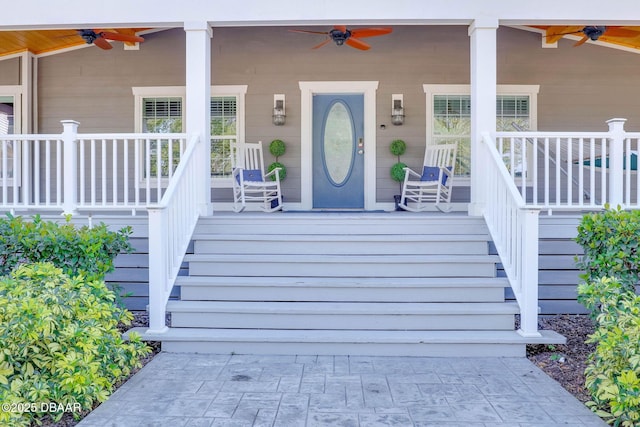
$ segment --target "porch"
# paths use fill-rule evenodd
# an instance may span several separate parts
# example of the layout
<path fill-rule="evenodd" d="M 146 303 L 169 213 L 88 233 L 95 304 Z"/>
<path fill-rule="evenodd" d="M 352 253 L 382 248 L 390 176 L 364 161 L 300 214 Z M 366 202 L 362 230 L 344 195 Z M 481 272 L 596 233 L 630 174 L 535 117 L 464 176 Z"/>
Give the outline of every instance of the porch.
<path fill-rule="evenodd" d="M 521 346 L 527 342 L 557 342 L 560 337 L 541 334 L 536 325 L 539 308 L 539 211 L 551 212 L 601 209 L 605 203 L 632 208 L 638 208 L 638 175 L 632 166 L 640 135 L 623 131 L 624 120 L 614 119 L 607 133 L 524 132 L 485 134 L 476 148 L 484 166 L 476 206 L 482 206 L 482 216 L 410 214 L 287 213 L 268 215 L 210 213 L 209 171 L 202 159 L 203 140 L 185 135 L 149 134 L 79 135 L 76 122 L 67 122 L 61 135 L 9 135 L 0 137 L 2 173 L 2 209 L 20 213 L 54 213 L 83 214 L 132 213 L 145 212 L 148 220 L 150 329 L 144 332 L 148 339 L 169 339 L 176 331 L 165 324 L 166 309 L 199 313 L 192 317 L 200 341 L 207 325 L 198 322 L 209 316 L 199 303 L 176 308 L 169 300 L 185 260 L 185 255 L 194 240 L 196 248 L 210 238 L 202 235 L 202 227 L 223 230 L 226 238 L 214 245 L 217 255 L 187 256 L 192 276 L 256 277 L 279 277 L 256 284 L 254 278 L 245 283 L 230 282 L 236 290 L 248 286 L 252 295 L 260 288 L 272 291 L 284 284 L 285 288 L 261 299 L 281 302 L 282 294 L 289 294 L 305 304 L 288 307 L 306 320 L 296 320 L 296 316 L 275 321 L 267 329 L 287 329 L 309 321 L 318 328 L 341 311 L 348 310 L 343 325 L 355 319 L 356 327 L 347 333 L 356 342 L 373 332 L 368 320 L 379 307 L 366 304 L 374 288 L 393 295 L 383 310 L 393 318 L 417 316 L 416 323 L 397 323 L 388 327 L 395 332 L 392 337 L 381 333 L 380 341 L 392 342 L 401 336 L 412 337 L 415 343 L 424 342 L 425 334 L 406 331 L 411 329 L 425 331 L 422 325 L 439 323 L 429 315 L 447 318 L 430 340 L 443 342 L 451 353 L 459 352 L 449 339 L 453 331 L 471 330 L 462 341 L 478 341 L 485 333 L 472 326 L 474 313 L 460 309 L 470 301 L 455 300 L 456 284 L 469 285 L 469 278 L 485 277 L 483 286 L 509 288 L 517 304 L 500 301 L 483 301 L 482 311 L 495 302 L 493 309 L 511 316 L 519 312 L 521 320 L 519 335 L 503 320 L 497 323 L 511 338 L 505 339 Z M 317 280 L 312 277 L 354 278 L 369 277 L 371 289 L 356 279 L 357 289 L 346 301 L 321 300 L 333 307 L 310 320 L 319 304 L 308 304 L 320 295 L 342 294 L 326 290 L 342 287 L 333 283 L 322 283 L 329 287 L 296 294 L 296 280 L 282 279 L 286 271 L 290 278 L 307 277 L 304 287 Z M 255 304 L 243 300 L 221 307 L 214 316 L 236 340 L 238 326 L 224 322 Z M 419 299 L 421 306 L 411 306 L 416 294 L 400 294 L 415 280 L 432 285 Z M 318 353 L 338 325 L 326 332 L 319 332 L 306 351 Z M 481 249 L 455 249 L 454 242 L 468 240 L 479 231 Z M 351 344 L 343 350 L 329 347 L 331 354 L 358 354 Z M 293 343 L 299 346 L 310 334 L 292 331 Z M 250 330 L 260 331 L 264 316 L 259 314 Z M 420 354 L 425 349 L 412 350 L 397 346 L 399 353 Z M 464 272 L 463 267 L 481 263 L 480 270 Z M 249 352 L 254 345 L 246 342 L 236 349 Z M 447 297 L 436 296 L 435 289 L 447 288 Z M 505 279 L 496 278 L 497 264 L 504 271 Z M 249 231 L 254 227 L 250 238 L 230 229 Z M 377 351 L 361 345 L 362 355 Z M 282 238 L 285 232 L 306 236 Z M 280 312 L 279 305 L 261 310 Z M 487 252 L 491 241 L 497 255 Z M 369 252 L 364 260 L 352 255 Z M 432 306 L 435 301 L 454 306 Z M 283 348 L 278 343 L 266 353 Z M 395 354 L 386 349 L 377 354 Z M 429 354 L 446 354 L 438 349 Z M 8 153 L 22 153 L 10 159 Z M 317 248 L 304 255 L 305 248 Z M 264 333 L 255 332 L 253 340 Z M 340 290 L 349 293 L 347 286 Z"/>

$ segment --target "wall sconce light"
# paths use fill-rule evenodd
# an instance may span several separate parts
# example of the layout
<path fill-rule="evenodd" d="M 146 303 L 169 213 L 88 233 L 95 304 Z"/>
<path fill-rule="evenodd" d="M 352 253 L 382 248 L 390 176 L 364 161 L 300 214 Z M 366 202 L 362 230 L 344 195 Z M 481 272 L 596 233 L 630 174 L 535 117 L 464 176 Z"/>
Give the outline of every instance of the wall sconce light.
<path fill-rule="evenodd" d="M 286 116 L 285 111 L 285 94 L 274 94 L 274 103 L 272 119 L 274 125 L 279 126 L 284 125 Z"/>
<path fill-rule="evenodd" d="M 391 120 L 393 125 L 403 125 L 405 114 L 404 116 L 403 99 L 403 94 L 392 94 L 392 109 Z"/>

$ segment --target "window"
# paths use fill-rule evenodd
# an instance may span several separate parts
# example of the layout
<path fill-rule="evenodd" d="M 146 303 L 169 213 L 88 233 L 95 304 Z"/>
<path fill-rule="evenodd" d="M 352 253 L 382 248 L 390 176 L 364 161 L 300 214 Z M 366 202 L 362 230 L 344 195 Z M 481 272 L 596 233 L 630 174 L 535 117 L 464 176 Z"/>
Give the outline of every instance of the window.
<path fill-rule="evenodd" d="M 238 138 L 238 133 L 237 126 L 238 120 L 237 113 L 238 101 L 236 96 L 213 96 L 211 102 L 211 119 L 212 151 L 211 156 L 212 170 L 211 172 L 213 177 L 229 178 L 232 172 L 231 167 L 231 146 L 237 142 Z"/>
<path fill-rule="evenodd" d="M 247 86 L 213 86 L 210 108 L 211 120 L 211 167 L 212 185 L 216 187 L 231 187 L 231 146 L 244 138 L 244 98 Z M 179 133 L 184 131 L 184 115 L 185 111 L 184 87 L 168 87 L 148 88 L 133 88 L 136 101 L 136 131 L 146 133 Z M 165 164 L 164 158 L 168 156 L 171 150 L 174 160 L 179 159 L 181 147 L 176 145 L 170 149 L 164 145 L 160 144 L 161 162 L 163 169 Z M 155 141 L 152 145 L 151 174 L 155 174 L 155 164 L 157 147 Z M 162 175 L 166 176 L 168 171 L 163 170 Z M 174 161 L 174 167 L 179 163 Z"/>
<path fill-rule="evenodd" d="M 470 89 L 469 85 L 423 85 L 427 98 L 427 144 L 435 144 L 453 142 L 458 142 L 458 152 L 456 170 L 456 175 L 464 177 L 470 175 L 470 158 L 471 110 Z M 536 113 L 538 85 L 523 86 L 509 85 L 499 85 L 496 106 L 496 127 L 497 131 L 518 130 L 535 130 L 537 119 Z"/>
<path fill-rule="evenodd" d="M 143 99 L 142 128 L 142 133 L 181 133 L 183 128 L 182 103 L 182 98 L 176 97 L 149 97 Z M 160 153 L 160 160 L 161 176 L 165 177 L 169 177 L 169 169 L 173 167 L 173 172 L 178 165 L 181 153 L 184 148 L 170 140 L 155 139 L 150 141 L 149 148 L 150 152 L 149 171 L 147 171 L 147 161 L 143 162 L 143 171 L 145 178 L 153 177 L 157 176 L 158 162 L 158 153 Z"/>

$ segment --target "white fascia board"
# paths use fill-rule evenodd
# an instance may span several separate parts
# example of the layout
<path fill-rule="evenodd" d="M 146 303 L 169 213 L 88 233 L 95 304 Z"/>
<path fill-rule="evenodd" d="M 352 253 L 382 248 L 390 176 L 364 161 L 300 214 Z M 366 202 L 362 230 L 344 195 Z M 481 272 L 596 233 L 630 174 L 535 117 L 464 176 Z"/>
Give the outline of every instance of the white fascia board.
<path fill-rule="evenodd" d="M 213 2 L 209 0 L 183 0 L 177 8 L 174 0 L 155 0 L 151 2 L 133 2 L 129 0 L 112 0 L 97 7 L 87 7 L 86 0 L 67 0 L 63 3 L 46 0 L 22 0 L 12 2 L 10 13 L 4 13 L 0 29 L 65 28 L 81 28 L 87 25 L 108 28 L 118 27 L 181 26 L 185 22 L 207 21 L 213 26 L 236 25 L 262 25 L 393 24 L 468 24 L 477 19 L 485 18 L 496 19 L 502 24 L 513 25 L 524 24 L 561 24 L 640 25 L 640 17 L 637 12 L 637 0 L 617 0 L 614 7 L 599 0 L 543 0 L 520 2 L 509 0 L 451 0 L 444 2 L 426 2 L 422 0 L 397 0 L 393 2 L 378 0 L 327 0 L 323 1 L 297 0 L 280 0 L 277 7 L 263 0 L 238 0 L 231 2 Z"/>

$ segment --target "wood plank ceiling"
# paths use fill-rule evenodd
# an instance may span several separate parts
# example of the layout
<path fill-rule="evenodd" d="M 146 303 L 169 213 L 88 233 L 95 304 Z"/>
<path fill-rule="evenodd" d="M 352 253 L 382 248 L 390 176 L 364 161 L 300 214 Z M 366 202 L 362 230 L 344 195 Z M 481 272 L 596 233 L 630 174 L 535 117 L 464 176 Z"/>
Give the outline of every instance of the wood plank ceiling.
<path fill-rule="evenodd" d="M 76 30 L 70 29 L 61 29 L 59 30 L 36 30 L 14 31 L 0 31 L 0 58 L 6 56 L 26 51 L 38 55 L 83 45 L 85 41 L 81 38 Z M 609 27 L 559 26 L 531 26 L 545 31 L 543 36 L 546 43 L 551 44 L 566 36 L 571 35 L 582 38 L 584 43 L 585 28 L 603 28 L 603 33 L 596 36 L 599 41 L 634 49 L 640 49 L 640 27 L 627 26 Z M 130 35 L 146 30 L 146 28 L 121 28 L 119 29 L 103 29 L 95 31 L 110 31 Z"/>
<path fill-rule="evenodd" d="M 86 44 L 75 29 L 61 29 L 59 30 L 36 30 L 14 31 L 0 31 L 0 57 L 28 51 L 36 55 L 67 49 Z M 95 31 L 109 31 L 129 35 L 134 35 L 138 32 L 145 30 L 141 28 L 120 28 L 118 29 L 101 29 Z"/>

